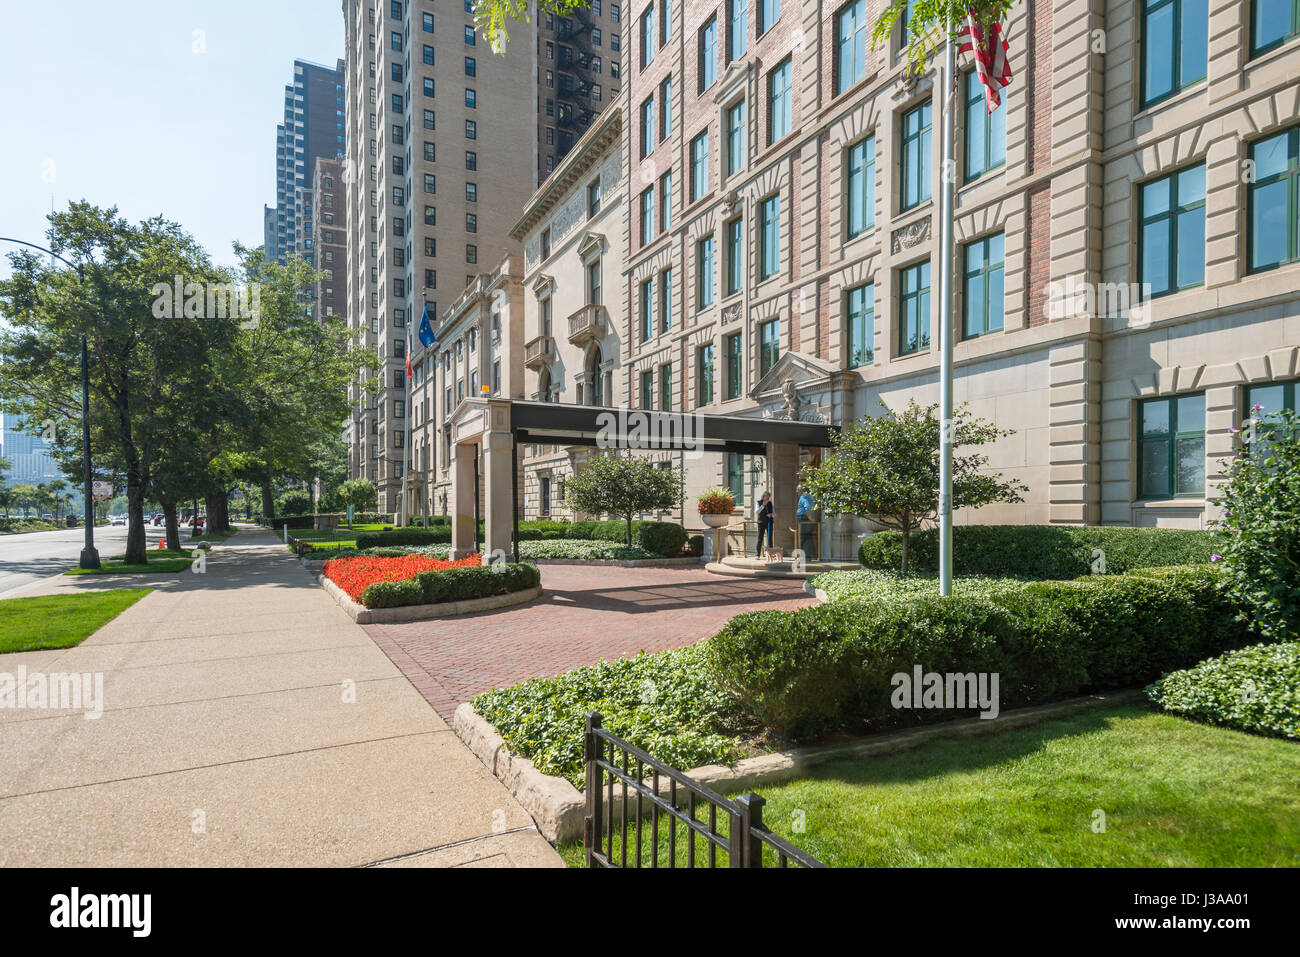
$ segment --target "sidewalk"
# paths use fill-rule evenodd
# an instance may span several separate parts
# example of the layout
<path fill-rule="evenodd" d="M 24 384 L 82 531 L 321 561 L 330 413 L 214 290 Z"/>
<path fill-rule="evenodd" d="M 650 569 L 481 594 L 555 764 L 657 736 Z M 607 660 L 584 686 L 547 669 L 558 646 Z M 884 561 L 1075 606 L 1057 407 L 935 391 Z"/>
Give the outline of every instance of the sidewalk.
<path fill-rule="evenodd" d="M 207 575 L 131 579 L 132 586 L 158 588 L 76 649 L 0 656 L 0 672 L 103 673 L 104 717 L 89 721 L 80 713 L 34 710 L 0 710 L 0 866 L 523 866 L 562 866 L 522 809 L 363 631 L 344 614 L 269 533 L 246 530 L 210 554 Z M 106 587 L 106 579 L 63 577 L 40 588 L 43 594 Z"/>

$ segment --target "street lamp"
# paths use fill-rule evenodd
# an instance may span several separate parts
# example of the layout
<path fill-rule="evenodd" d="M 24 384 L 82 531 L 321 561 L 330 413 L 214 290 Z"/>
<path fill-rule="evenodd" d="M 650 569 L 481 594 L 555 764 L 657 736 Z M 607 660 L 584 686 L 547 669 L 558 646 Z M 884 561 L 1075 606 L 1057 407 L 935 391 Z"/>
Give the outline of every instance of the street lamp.
<path fill-rule="evenodd" d="M 88 357 L 87 336 L 83 333 L 81 337 L 80 354 L 83 456 L 85 544 L 80 556 L 80 567 L 84 570 L 100 569 L 100 558 L 94 543 L 94 511 L 91 456 L 89 430 L 89 406 Z M 79 277 L 79 283 L 84 285 L 85 279 L 83 264 L 74 263 L 46 248 L 29 242 L 0 236 L 0 242 L 7 242 L 38 250 L 75 269 Z"/>

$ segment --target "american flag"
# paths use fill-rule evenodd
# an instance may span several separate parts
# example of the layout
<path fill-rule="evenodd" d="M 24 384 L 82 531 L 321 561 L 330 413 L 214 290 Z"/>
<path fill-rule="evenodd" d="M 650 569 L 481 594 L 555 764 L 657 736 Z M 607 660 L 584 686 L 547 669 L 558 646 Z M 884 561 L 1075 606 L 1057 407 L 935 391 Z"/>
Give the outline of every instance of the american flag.
<path fill-rule="evenodd" d="M 960 52 L 973 52 L 977 77 L 985 89 L 988 112 L 993 113 L 1001 104 L 999 89 L 1008 86 L 1012 78 L 1008 57 L 1008 48 L 1000 24 L 996 22 L 986 25 L 979 21 L 975 12 L 972 8 L 968 13 L 965 30 L 969 39 L 958 48 Z"/>

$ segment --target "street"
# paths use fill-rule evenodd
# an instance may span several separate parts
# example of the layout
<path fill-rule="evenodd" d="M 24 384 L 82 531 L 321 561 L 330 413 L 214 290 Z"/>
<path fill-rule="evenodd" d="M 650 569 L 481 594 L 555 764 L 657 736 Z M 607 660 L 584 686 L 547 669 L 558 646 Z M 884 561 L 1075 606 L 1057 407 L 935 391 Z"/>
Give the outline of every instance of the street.
<path fill-rule="evenodd" d="M 84 543 L 84 528 L 0 536 L 0 599 L 20 597 L 20 590 L 42 579 L 77 566 Z M 102 561 L 122 554 L 126 547 L 127 530 L 125 526 L 104 526 L 95 529 L 95 542 Z M 163 528 L 146 527 L 148 543 L 152 546 L 163 536 Z"/>

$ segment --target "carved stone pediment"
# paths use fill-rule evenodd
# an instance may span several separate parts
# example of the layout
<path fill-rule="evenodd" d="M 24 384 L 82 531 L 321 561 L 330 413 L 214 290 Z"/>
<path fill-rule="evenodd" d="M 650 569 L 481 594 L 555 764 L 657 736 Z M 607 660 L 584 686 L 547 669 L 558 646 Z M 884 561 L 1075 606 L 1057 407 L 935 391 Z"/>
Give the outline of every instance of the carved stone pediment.
<path fill-rule="evenodd" d="M 784 355 L 761 379 L 751 394 L 762 406 L 763 418 L 824 424 L 829 424 L 830 408 L 817 400 L 828 395 L 832 381 L 838 370 L 822 360 L 800 353 L 791 352 Z"/>

